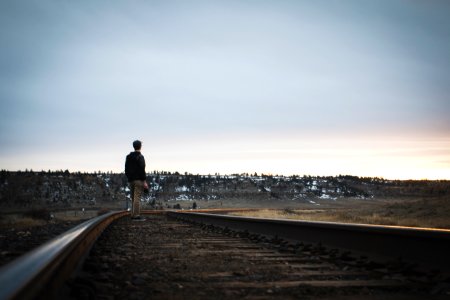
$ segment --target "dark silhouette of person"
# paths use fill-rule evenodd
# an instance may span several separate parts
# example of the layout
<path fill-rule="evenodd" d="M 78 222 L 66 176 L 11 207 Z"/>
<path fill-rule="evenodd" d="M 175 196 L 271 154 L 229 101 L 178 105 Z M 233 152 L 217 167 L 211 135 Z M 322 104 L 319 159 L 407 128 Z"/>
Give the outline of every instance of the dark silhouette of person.
<path fill-rule="evenodd" d="M 125 173 L 127 177 L 130 187 L 132 204 L 131 215 L 132 219 L 139 220 L 146 220 L 140 216 L 140 202 L 145 189 L 148 189 L 148 185 L 146 180 L 145 163 L 145 159 L 141 152 L 142 142 L 138 140 L 134 140 L 133 145 L 134 151 L 129 153 L 126 157 L 125 168 Z"/>

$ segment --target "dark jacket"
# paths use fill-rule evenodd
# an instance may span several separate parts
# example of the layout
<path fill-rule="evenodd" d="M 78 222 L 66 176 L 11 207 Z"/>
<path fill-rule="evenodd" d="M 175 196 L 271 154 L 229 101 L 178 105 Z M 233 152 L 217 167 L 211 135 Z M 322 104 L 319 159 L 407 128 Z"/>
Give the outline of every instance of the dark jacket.
<path fill-rule="evenodd" d="M 127 176 L 128 182 L 131 182 L 135 180 L 146 180 L 145 165 L 145 161 L 144 157 L 140 152 L 136 151 L 135 152 L 131 152 L 126 158 L 125 167 L 125 175 Z"/>

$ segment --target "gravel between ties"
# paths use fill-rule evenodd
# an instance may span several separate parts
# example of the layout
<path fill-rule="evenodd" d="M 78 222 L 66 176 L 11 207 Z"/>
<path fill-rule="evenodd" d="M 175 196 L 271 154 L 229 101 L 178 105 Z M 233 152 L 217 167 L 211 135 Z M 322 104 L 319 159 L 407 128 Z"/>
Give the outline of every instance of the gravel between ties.
<path fill-rule="evenodd" d="M 419 299 L 434 293 L 429 283 L 430 278 L 415 277 L 423 281 L 413 284 L 402 271 L 395 272 L 384 266 L 375 265 L 366 258 L 356 259 L 345 253 L 310 245 L 293 245 L 281 240 L 264 238 L 260 236 L 233 232 L 208 226 L 197 226 L 173 220 L 163 215 L 150 215 L 145 222 L 132 221 L 128 218 L 122 218 L 107 228 L 94 246 L 77 277 L 68 283 L 72 298 L 87 299 L 94 297 L 101 299 L 216 299 L 243 298 L 277 298 L 281 299 L 312 298 L 335 298 L 336 296 L 375 297 L 369 299 L 382 299 L 386 295 L 408 296 L 408 299 Z"/>

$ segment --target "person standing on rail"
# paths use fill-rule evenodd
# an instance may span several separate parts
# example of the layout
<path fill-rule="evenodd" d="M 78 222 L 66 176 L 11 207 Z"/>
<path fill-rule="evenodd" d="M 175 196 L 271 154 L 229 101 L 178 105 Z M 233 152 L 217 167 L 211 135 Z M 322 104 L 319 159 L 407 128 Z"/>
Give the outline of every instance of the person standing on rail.
<path fill-rule="evenodd" d="M 148 189 L 148 185 L 146 179 L 145 165 L 145 161 L 144 157 L 141 153 L 142 142 L 136 139 L 133 143 L 134 152 L 130 152 L 126 157 L 125 168 L 125 174 L 127 177 L 130 186 L 132 203 L 131 216 L 133 220 L 145 220 L 145 218 L 142 218 L 140 214 L 140 201 L 145 189 Z"/>

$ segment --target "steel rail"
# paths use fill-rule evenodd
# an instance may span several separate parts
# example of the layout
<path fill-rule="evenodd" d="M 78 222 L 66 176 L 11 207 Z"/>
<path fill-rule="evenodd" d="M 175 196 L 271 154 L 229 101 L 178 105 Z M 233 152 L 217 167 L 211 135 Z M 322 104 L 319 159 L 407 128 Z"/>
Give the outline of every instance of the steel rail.
<path fill-rule="evenodd" d="M 102 231 L 113 221 L 130 213 L 125 211 L 111 212 L 89 220 L 77 226 L 18 258 L 0 269 L 0 299 L 34 299 L 38 297 L 48 296 L 53 299 L 55 295 L 50 295 L 47 293 L 53 293 L 59 285 L 69 278 L 93 244 Z"/>
<path fill-rule="evenodd" d="M 370 225 L 289 220 L 256 218 L 189 212 L 168 212 L 169 216 L 188 221 L 206 224 L 270 236 L 276 236 L 290 240 L 312 243 L 349 250 L 361 254 L 365 254 L 383 260 L 394 260 L 399 259 L 416 263 L 427 268 L 437 269 L 446 272 L 450 272 L 450 230 L 429 229 L 404 227 Z"/>

